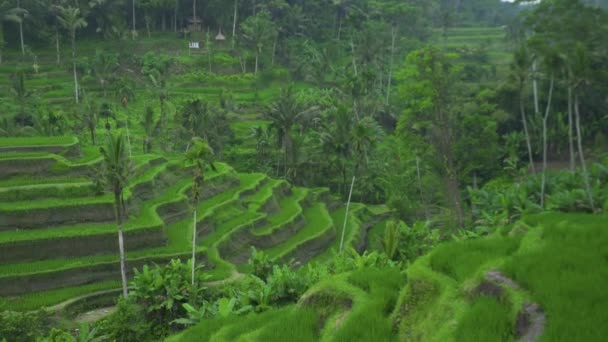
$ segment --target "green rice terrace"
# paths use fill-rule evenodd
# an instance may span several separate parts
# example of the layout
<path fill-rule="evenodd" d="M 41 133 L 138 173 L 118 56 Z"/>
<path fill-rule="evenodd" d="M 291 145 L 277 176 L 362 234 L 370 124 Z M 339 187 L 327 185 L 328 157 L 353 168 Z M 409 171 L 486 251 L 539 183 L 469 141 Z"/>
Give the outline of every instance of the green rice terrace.
<path fill-rule="evenodd" d="M 0 0 L 0 342 L 116 342 L 349 341 L 445 341 L 601 342 L 608 336 L 608 73 L 608 2 L 591 0 L 495 1 L 295 0 L 69 0 Z"/>

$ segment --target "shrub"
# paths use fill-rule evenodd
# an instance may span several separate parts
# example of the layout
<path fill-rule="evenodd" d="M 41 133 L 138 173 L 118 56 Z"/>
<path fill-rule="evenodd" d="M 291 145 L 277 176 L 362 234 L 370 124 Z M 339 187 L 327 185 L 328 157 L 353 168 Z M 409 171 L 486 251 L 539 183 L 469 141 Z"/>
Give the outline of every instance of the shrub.
<path fill-rule="evenodd" d="M 46 335 L 49 329 L 50 319 L 49 315 L 45 311 L 27 312 L 19 312 L 5 311 L 0 313 L 0 340 L 5 339 L 6 341 L 17 342 L 24 342 L 35 341 L 36 337 Z"/>
<path fill-rule="evenodd" d="M 144 341 L 151 340 L 153 327 L 151 323 L 146 320 L 146 313 L 143 307 L 131 299 L 126 299 L 120 298 L 113 313 L 99 323 L 99 331 L 100 335 L 105 336 L 107 340 L 120 342 L 139 341 Z"/>

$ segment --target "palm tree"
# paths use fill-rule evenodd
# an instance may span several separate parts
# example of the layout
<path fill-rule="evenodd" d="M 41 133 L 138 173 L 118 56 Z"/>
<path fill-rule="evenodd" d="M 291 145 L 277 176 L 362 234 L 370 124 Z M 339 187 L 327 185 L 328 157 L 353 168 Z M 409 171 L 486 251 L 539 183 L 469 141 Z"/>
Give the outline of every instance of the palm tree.
<path fill-rule="evenodd" d="M 595 212 L 595 205 L 592 194 L 582 143 L 581 124 L 580 122 L 579 95 L 585 91 L 581 88 L 591 82 L 590 80 L 593 73 L 591 67 L 593 64 L 590 54 L 583 45 L 579 43 L 573 50 L 573 55 L 569 62 L 570 66 L 573 83 L 572 91 L 574 92 L 574 110 L 578 152 L 580 159 L 583 175 L 583 179 L 585 184 L 586 190 L 592 211 Z"/>
<path fill-rule="evenodd" d="M 148 106 L 145 111 L 141 123 L 142 127 L 144 128 L 145 136 L 143 144 L 143 153 L 149 153 L 152 148 L 152 142 L 153 136 L 157 134 L 161 127 L 161 119 L 155 119 L 155 114 L 152 107 Z"/>
<path fill-rule="evenodd" d="M 116 96 L 123 108 L 126 112 L 126 118 L 125 122 L 127 137 L 127 141 L 129 149 L 129 155 L 131 158 L 131 150 L 132 152 L 131 144 L 129 127 L 130 117 L 130 113 L 128 107 L 129 101 L 135 98 L 135 94 L 134 90 L 135 86 L 132 80 L 128 78 L 124 77 L 117 80 L 116 92 Z"/>
<path fill-rule="evenodd" d="M 255 15 L 246 19 L 241 26 L 242 28 L 244 38 L 255 51 L 255 65 L 254 74 L 257 74 L 259 67 L 259 59 L 264 47 L 271 42 L 274 42 L 275 37 L 277 34 L 277 29 L 268 12 L 266 11 L 262 11 Z"/>
<path fill-rule="evenodd" d="M 196 256 L 197 219 L 197 209 L 205 179 L 205 172 L 208 166 L 215 171 L 216 169 L 212 161 L 214 152 L 207 142 L 198 137 L 193 137 L 191 144 L 191 148 L 186 152 L 185 161 L 188 164 L 193 164 L 193 178 L 192 195 L 193 217 L 192 244 L 192 285 L 194 285 L 194 275 Z"/>
<path fill-rule="evenodd" d="M 302 123 L 317 112 L 317 107 L 311 107 L 307 106 L 296 98 L 292 85 L 282 90 L 280 97 L 265 111 L 264 116 L 271 121 L 271 129 L 275 130 L 277 135 L 279 145 L 282 147 L 284 156 L 284 176 L 287 176 L 288 171 L 288 167 L 292 166 L 294 160 L 293 149 L 294 145 L 291 133 L 292 128 L 298 123 Z"/>
<path fill-rule="evenodd" d="M 23 34 L 23 22 L 28 15 L 30 15 L 28 11 L 20 7 L 20 0 L 17 1 L 17 7 L 13 8 L 9 8 L 9 0 L 5 0 L 0 2 L 0 64 L 2 61 L 2 47 L 4 43 L 3 37 L 4 37 L 3 31 L 3 27 L 2 22 L 7 21 L 17 23 L 19 27 L 21 48 L 22 55 L 25 55 L 25 48 Z"/>
<path fill-rule="evenodd" d="M 524 87 L 530 76 L 531 60 L 527 49 L 525 46 L 521 46 L 514 54 L 514 60 L 511 66 L 511 78 L 517 83 L 519 95 L 519 101 L 520 113 L 524 131 L 527 147 L 530 167 L 534 175 L 536 174 L 533 158 L 530 135 L 529 133 L 524 103 Z"/>
<path fill-rule="evenodd" d="M 81 15 L 79 8 L 71 7 L 72 6 L 65 8 L 60 6 L 60 11 L 61 13 L 58 19 L 61 24 L 65 29 L 69 31 L 71 40 L 72 49 L 73 71 L 74 82 L 75 90 L 75 100 L 78 105 L 79 101 L 78 81 L 76 69 L 76 30 L 86 27 L 87 23 Z"/>
<path fill-rule="evenodd" d="M 345 106 L 339 106 L 336 110 L 333 116 L 333 122 L 321 135 L 321 140 L 326 150 L 335 155 L 336 161 L 335 165 L 338 167 L 341 175 L 341 182 L 338 187 L 338 192 L 343 195 L 345 195 L 346 189 L 347 167 L 347 161 L 351 153 L 351 132 L 353 120 L 349 112 Z"/>
<path fill-rule="evenodd" d="M 106 146 L 99 149 L 103 157 L 103 174 L 106 183 L 114 195 L 115 215 L 117 224 L 120 260 L 123 295 L 126 299 L 127 295 L 128 297 L 123 232 L 123 221 L 126 217 L 123 192 L 128 184 L 132 171 L 132 166 L 125 148 L 124 137 L 120 133 L 116 135 L 108 134 L 108 140 Z"/>

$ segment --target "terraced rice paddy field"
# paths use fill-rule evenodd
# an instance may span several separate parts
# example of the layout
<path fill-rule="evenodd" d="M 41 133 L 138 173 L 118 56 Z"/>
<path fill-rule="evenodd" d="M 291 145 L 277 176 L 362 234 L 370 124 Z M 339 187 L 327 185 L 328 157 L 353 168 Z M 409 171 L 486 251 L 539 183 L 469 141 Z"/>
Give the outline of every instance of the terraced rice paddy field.
<path fill-rule="evenodd" d="M 120 280 L 116 225 L 114 221 L 113 196 L 106 194 L 96 194 L 95 170 L 101 163 L 100 154 L 80 148 L 78 139 L 60 137 L 31 139 L 0 138 L 0 147 L 3 151 L 0 161 L 0 285 L 1 306 L 6 309 L 27 310 L 51 306 L 84 294 L 117 288 Z M 202 198 L 198 206 L 197 235 L 197 258 L 205 264 L 212 281 L 233 277 L 246 264 L 252 246 L 267 251 L 272 258 L 285 261 L 293 260 L 301 264 L 315 258 L 323 258 L 336 248 L 344 216 L 344 205 L 325 189 L 296 188 L 285 181 L 273 179 L 263 174 L 237 172 L 227 164 L 217 163 L 216 170 L 208 174 Z M 134 175 L 125 192 L 128 219 L 124 225 L 128 271 L 141 267 L 145 263 L 163 263 L 173 258 L 188 259 L 190 252 L 193 217 L 189 197 L 192 182 L 190 169 L 177 157 L 142 154 L 133 156 Z M 387 217 L 388 211 L 384 206 L 369 207 L 361 204 L 353 204 L 345 240 L 348 245 L 360 248 L 366 244 L 367 230 Z"/>

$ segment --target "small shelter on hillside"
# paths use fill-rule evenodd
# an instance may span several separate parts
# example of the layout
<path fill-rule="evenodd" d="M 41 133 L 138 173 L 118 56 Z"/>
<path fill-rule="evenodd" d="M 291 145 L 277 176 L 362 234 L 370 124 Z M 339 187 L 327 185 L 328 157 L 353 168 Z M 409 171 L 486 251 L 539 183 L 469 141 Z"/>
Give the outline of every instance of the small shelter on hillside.
<path fill-rule="evenodd" d="M 215 40 L 219 43 L 223 42 L 227 39 L 226 38 L 223 34 L 221 29 L 220 27 L 219 33 L 216 35 Z"/>
<path fill-rule="evenodd" d="M 200 32 L 202 29 L 202 20 L 201 18 L 197 16 L 192 16 L 194 17 L 188 18 L 188 22 L 187 31 L 192 32 Z"/>

